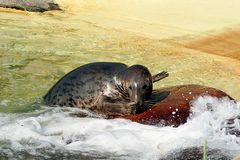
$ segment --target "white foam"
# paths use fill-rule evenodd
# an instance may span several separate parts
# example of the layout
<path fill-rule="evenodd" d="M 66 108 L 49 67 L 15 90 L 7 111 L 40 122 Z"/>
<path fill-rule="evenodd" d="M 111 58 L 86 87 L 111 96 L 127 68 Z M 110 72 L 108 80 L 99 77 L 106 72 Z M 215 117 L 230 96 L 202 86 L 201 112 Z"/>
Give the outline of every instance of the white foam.
<path fill-rule="evenodd" d="M 31 150 L 34 154 L 39 148 L 50 147 L 52 151 L 61 148 L 62 150 L 72 152 L 72 151 L 85 152 L 88 154 L 101 154 L 108 153 L 112 155 L 119 156 L 125 155 L 130 159 L 158 159 L 167 153 L 176 149 L 197 146 L 202 146 L 206 139 L 208 142 L 208 147 L 227 150 L 230 153 L 234 154 L 240 151 L 239 138 L 233 135 L 226 134 L 225 130 L 221 129 L 225 120 L 240 115 L 240 103 L 232 101 L 227 98 L 219 99 L 207 96 L 203 96 L 192 103 L 192 114 L 186 123 L 177 128 L 169 127 L 160 127 L 144 125 L 133 122 L 127 120 L 119 119 L 110 120 L 94 118 L 79 118 L 70 114 L 78 111 L 75 109 L 65 109 L 63 110 L 59 108 L 47 109 L 26 114 L 0 114 L 0 141 L 11 141 L 11 150 Z M 235 127 L 239 127 L 239 121 L 236 121 Z M 34 144 L 30 148 L 28 144 Z"/>
<path fill-rule="evenodd" d="M 7 106 L 10 101 L 11 100 L 5 100 L 7 99 L 0 101 L 0 106 Z"/>

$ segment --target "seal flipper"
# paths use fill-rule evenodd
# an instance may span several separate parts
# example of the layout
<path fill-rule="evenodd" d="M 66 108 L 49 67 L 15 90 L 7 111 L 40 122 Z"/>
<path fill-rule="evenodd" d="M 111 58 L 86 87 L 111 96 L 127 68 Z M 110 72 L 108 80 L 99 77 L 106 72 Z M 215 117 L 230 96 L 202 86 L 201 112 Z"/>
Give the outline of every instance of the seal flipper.
<path fill-rule="evenodd" d="M 157 74 L 152 76 L 152 82 L 154 83 L 161 80 L 162 79 L 163 79 L 169 76 L 169 73 L 165 71 L 163 71 Z"/>
<path fill-rule="evenodd" d="M 102 100 L 102 107 L 105 109 L 103 110 L 108 112 L 108 115 L 132 115 L 136 114 L 137 107 L 135 103 L 121 100 L 121 101 L 115 99 L 109 98 L 111 97 L 104 96 Z"/>

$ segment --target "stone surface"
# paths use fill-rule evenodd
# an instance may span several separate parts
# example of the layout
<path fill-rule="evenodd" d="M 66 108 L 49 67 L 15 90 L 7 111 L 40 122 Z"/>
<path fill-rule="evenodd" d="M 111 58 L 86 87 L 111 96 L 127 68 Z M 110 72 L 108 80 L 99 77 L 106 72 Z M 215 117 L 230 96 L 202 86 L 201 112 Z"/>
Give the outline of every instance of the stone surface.
<path fill-rule="evenodd" d="M 0 7 L 8 8 L 12 8 L 16 9 L 29 11 L 34 12 L 43 12 L 53 10 L 60 10 L 60 8 L 58 4 L 53 0 L 0 0 Z"/>
<path fill-rule="evenodd" d="M 181 149 L 177 151 L 174 151 L 170 153 L 165 157 L 160 159 L 161 160 L 202 160 L 203 158 L 204 153 L 203 152 L 203 147 L 190 147 L 192 148 Z M 207 158 L 213 160 L 230 160 L 233 158 L 228 155 L 228 154 L 221 150 L 217 149 L 212 149 L 208 148 L 207 151 Z"/>

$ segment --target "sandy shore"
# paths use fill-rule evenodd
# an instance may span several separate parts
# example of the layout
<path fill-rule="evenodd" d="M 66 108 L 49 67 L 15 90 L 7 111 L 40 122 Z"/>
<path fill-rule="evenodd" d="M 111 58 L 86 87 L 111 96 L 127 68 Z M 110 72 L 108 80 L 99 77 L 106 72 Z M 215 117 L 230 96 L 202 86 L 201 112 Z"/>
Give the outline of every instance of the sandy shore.
<path fill-rule="evenodd" d="M 230 57 L 234 59 L 240 60 L 240 30 L 237 30 L 237 29 L 233 31 L 224 32 L 220 34 L 215 35 L 206 37 L 204 38 L 191 41 L 184 45 L 188 48 L 199 50 L 204 52 L 214 54 L 223 56 Z"/>
<path fill-rule="evenodd" d="M 103 27 L 110 28 L 119 29 L 153 39 L 166 40 L 173 43 L 178 43 L 187 48 L 201 51 L 205 53 L 214 54 L 235 59 L 240 60 L 240 52 L 239 48 L 240 42 L 240 16 L 238 16 L 240 13 L 240 2 L 236 0 L 232 0 L 228 2 L 224 0 L 218 0 L 204 1 L 194 0 L 190 1 L 186 0 L 179 1 L 175 0 L 166 1 L 162 0 L 153 0 L 149 1 L 145 0 L 133 1 L 130 2 L 125 0 L 126 1 L 105 1 L 101 3 L 94 2 L 90 3 L 78 3 L 75 8 L 81 16 L 79 18 Z M 240 69 L 236 69 L 239 74 L 240 74 Z"/>
<path fill-rule="evenodd" d="M 66 0 L 58 0 L 64 10 L 68 10 L 76 14 L 80 14 L 79 18 L 102 26 L 125 30 L 150 37 L 160 39 L 181 36 L 190 34 L 207 35 L 215 33 L 240 23 L 240 16 L 238 16 L 240 11 L 240 2 L 236 0 L 232 0 L 228 2 L 224 0 L 209 0 L 211 1 L 187 0 L 171 0 L 167 1 L 163 0 L 134 0 L 130 1 L 126 0 L 121 1 L 117 0 L 89 1 L 85 2 L 80 0 L 74 0 L 70 2 Z"/>
<path fill-rule="evenodd" d="M 216 0 L 204 1 L 194 0 L 190 1 L 186 0 L 172 0 L 168 1 L 162 0 L 138 0 L 129 1 L 125 0 L 121 1 L 110 1 L 106 0 L 101 2 L 95 1 L 88 2 L 78 1 L 71 1 L 75 3 L 74 7 L 64 0 L 60 0 L 64 8 L 71 11 L 75 15 L 73 19 L 79 19 L 104 28 L 111 29 L 115 29 L 136 34 L 140 36 L 156 40 L 160 40 L 169 44 L 173 44 L 177 47 L 190 49 L 188 52 L 207 55 L 209 54 L 216 55 L 214 58 L 221 68 L 227 72 L 229 71 L 236 75 L 240 76 L 240 52 L 239 48 L 240 42 L 240 15 L 240 2 L 236 0 L 227 1 L 223 0 Z"/>

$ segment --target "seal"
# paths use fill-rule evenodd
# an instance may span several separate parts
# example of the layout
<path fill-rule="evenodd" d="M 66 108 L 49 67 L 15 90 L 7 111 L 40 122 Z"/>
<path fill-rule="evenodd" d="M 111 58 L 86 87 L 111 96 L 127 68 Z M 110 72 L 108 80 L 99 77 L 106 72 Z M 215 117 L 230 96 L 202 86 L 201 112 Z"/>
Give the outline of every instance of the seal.
<path fill-rule="evenodd" d="M 76 107 L 84 109 L 88 109 L 93 111 L 97 111 L 106 115 L 133 115 L 140 112 L 146 110 L 146 106 L 144 104 L 144 100 L 148 99 L 151 96 L 152 92 L 153 83 L 162 79 L 168 76 L 168 72 L 162 72 L 156 75 L 152 76 L 148 69 L 144 66 L 140 65 L 133 65 L 128 67 L 127 65 L 122 63 L 104 62 L 97 62 L 93 63 L 90 63 L 79 67 L 72 71 L 67 74 L 56 83 L 48 92 L 44 97 L 43 101 L 46 105 L 53 106 L 57 106 Z"/>

